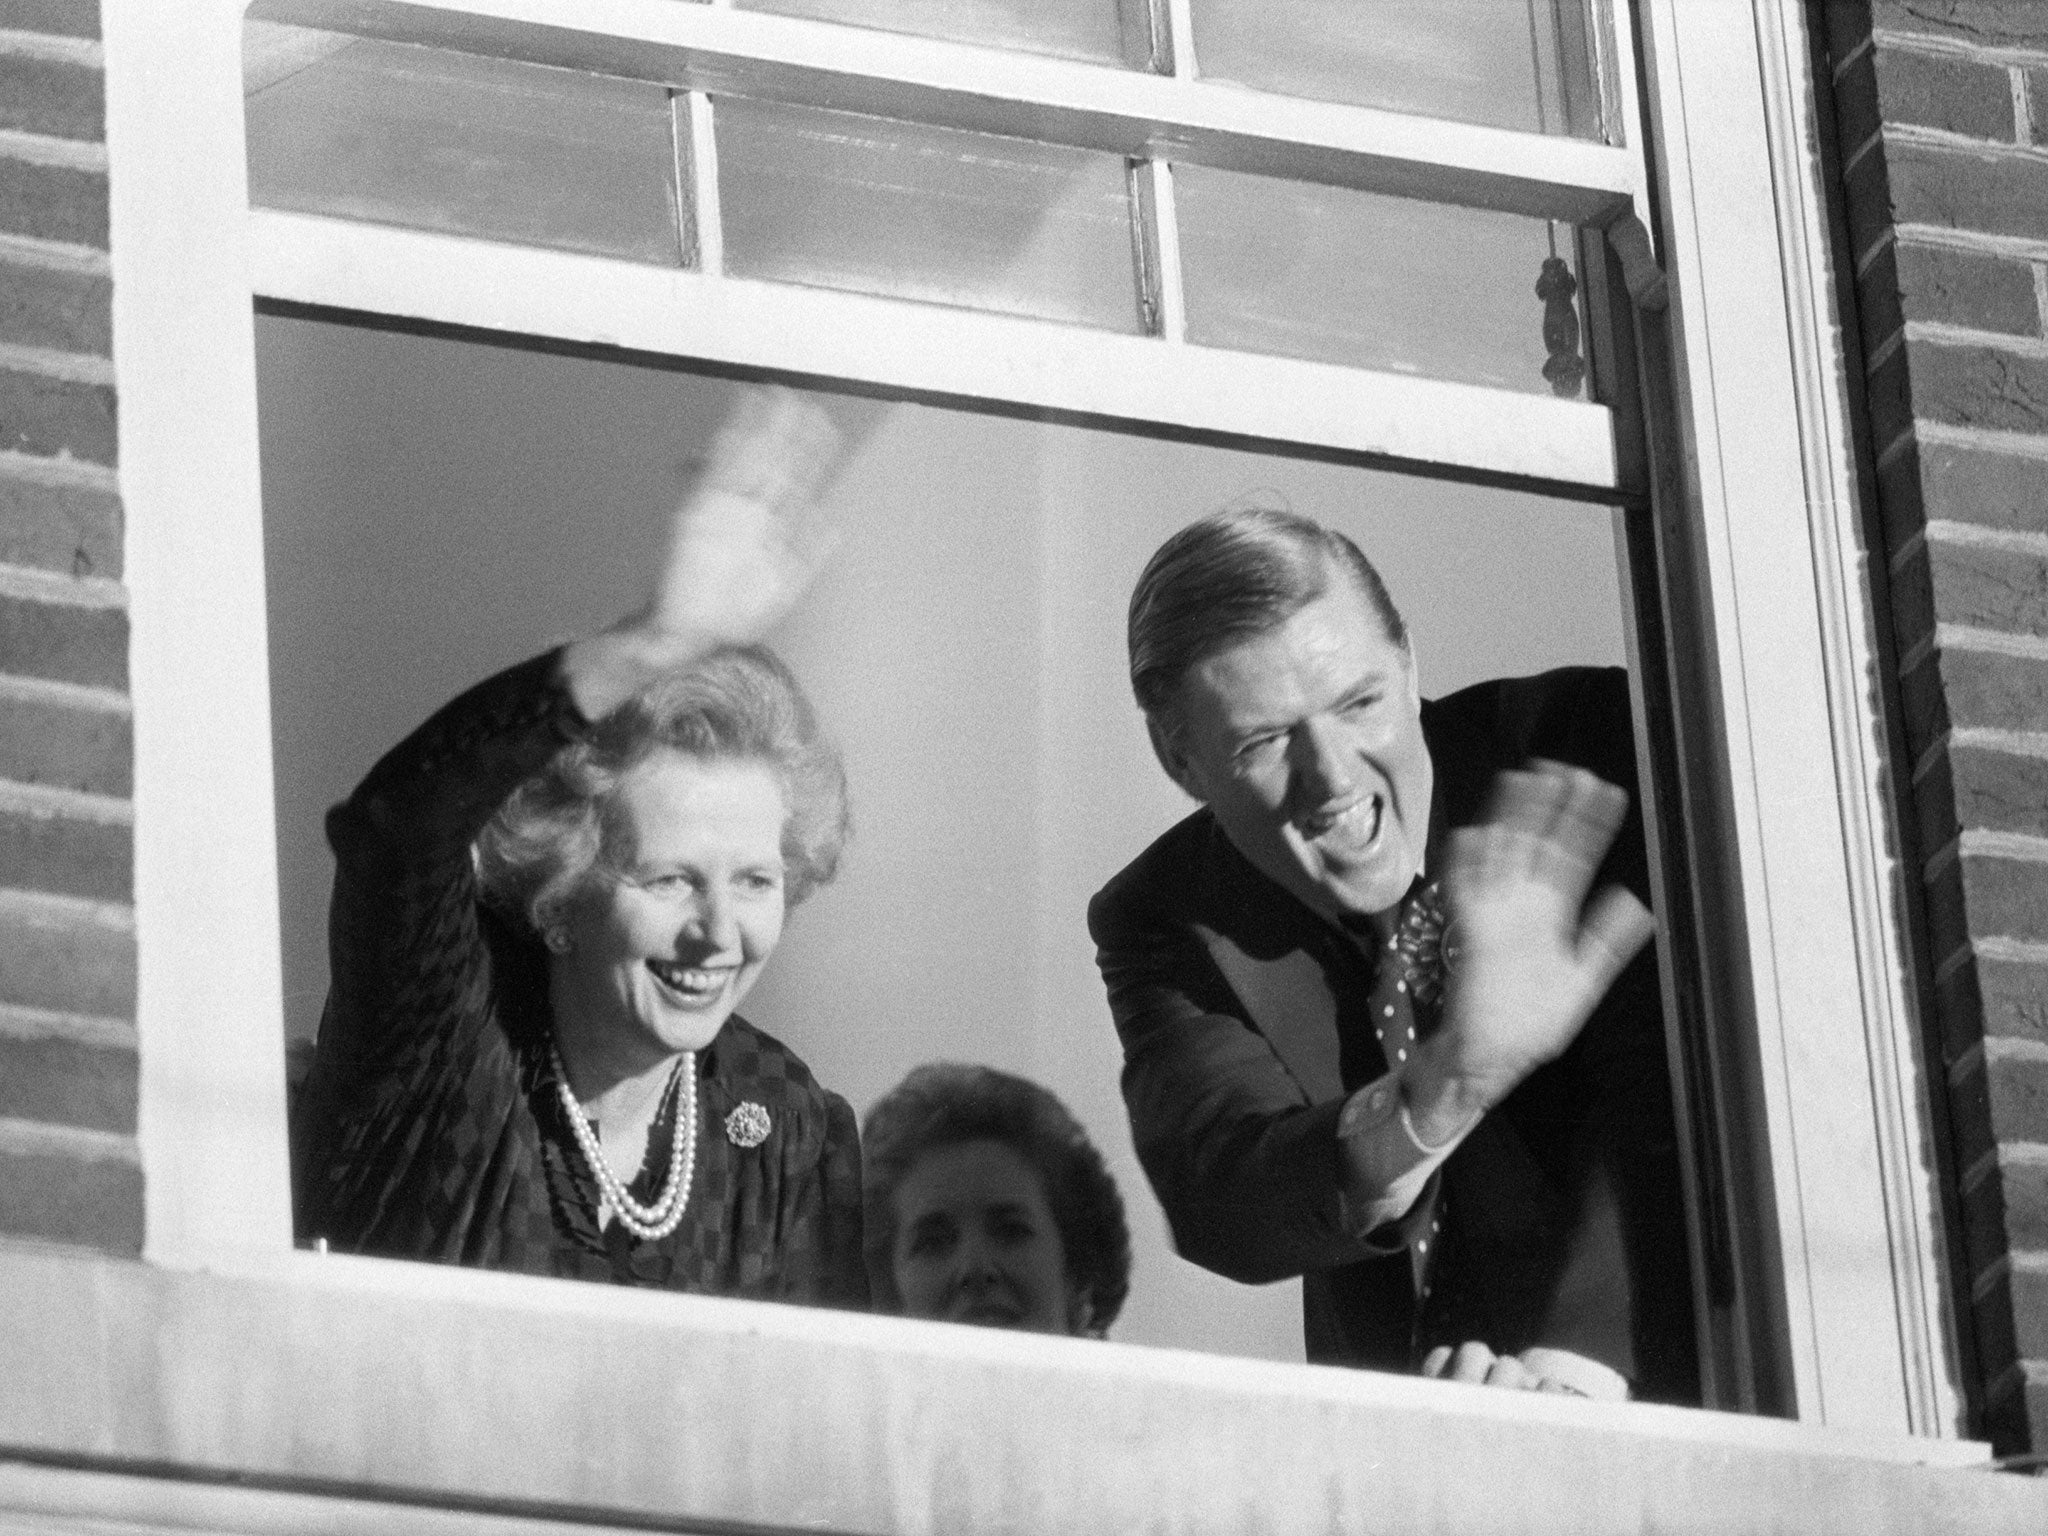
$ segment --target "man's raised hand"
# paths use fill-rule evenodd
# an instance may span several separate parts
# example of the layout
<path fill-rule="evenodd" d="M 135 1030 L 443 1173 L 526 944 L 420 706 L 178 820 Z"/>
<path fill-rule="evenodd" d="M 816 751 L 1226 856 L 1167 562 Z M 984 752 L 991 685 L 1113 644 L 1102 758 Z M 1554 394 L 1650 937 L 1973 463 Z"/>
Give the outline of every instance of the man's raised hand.
<path fill-rule="evenodd" d="M 1632 893 L 1616 885 L 1586 899 L 1596 869 L 1627 811 L 1627 794 L 1583 770 L 1542 760 L 1497 777 L 1486 821 L 1452 832 L 1444 885 L 1458 948 L 1447 981 L 1443 1026 L 1418 1054 L 1407 1083 L 1416 1133 L 1431 1145 L 1441 1142 L 1505 1097 L 1528 1073 L 1564 1052 L 1620 972 L 1654 933 L 1654 919 Z"/>

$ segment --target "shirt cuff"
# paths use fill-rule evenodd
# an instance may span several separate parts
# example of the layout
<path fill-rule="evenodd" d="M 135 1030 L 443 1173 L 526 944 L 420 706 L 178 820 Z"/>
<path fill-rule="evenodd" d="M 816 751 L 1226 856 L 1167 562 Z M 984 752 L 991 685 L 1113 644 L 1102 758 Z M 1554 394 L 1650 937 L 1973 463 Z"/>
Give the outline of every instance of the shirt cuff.
<path fill-rule="evenodd" d="M 1352 1093 L 1340 1115 L 1337 1133 L 1346 1168 L 1342 1202 L 1346 1226 L 1353 1234 L 1362 1237 L 1402 1217 L 1415 1205 L 1435 1173 L 1477 1123 L 1477 1117 L 1440 1146 L 1425 1145 L 1416 1134 L 1398 1075 L 1390 1073 Z"/>
<path fill-rule="evenodd" d="M 1518 1358 L 1527 1370 L 1577 1395 L 1604 1401 L 1627 1401 L 1631 1394 L 1629 1380 L 1604 1363 L 1574 1351 L 1547 1346 L 1535 1346 L 1522 1351 Z"/>

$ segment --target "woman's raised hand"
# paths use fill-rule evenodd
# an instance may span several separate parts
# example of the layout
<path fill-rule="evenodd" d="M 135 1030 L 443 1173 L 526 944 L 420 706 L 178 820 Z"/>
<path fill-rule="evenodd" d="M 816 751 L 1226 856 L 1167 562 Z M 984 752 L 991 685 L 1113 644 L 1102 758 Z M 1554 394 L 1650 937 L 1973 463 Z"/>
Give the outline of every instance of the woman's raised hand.
<path fill-rule="evenodd" d="M 719 647 L 757 642 L 787 615 L 822 564 L 833 541 L 817 519 L 817 497 L 843 456 L 845 439 L 821 404 L 793 389 L 760 385 L 743 390 L 711 444 L 696 480 L 679 504 L 649 602 L 612 628 L 570 646 L 563 664 L 573 695 L 586 718 L 598 718 L 659 677 Z"/>
<path fill-rule="evenodd" d="M 829 541 L 816 525 L 816 497 L 840 459 L 844 440 L 831 418 L 815 400 L 785 387 L 755 387 L 743 391 L 713 440 L 698 479 L 677 510 L 662 571 L 642 624 L 707 646 L 758 641 L 788 613 L 829 552 Z"/>

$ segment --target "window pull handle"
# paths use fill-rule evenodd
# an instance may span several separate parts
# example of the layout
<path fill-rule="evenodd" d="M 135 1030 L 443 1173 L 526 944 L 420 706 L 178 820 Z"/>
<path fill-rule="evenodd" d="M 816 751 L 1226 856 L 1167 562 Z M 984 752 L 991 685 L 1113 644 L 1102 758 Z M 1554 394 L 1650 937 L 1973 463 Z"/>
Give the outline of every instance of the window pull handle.
<path fill-rule="evenodd" d="M 1668 288 L 1666 274 L 1657 263 L 1649 232 L 1637 214 L 1630 210 L 1605 227 L 1607 238 L 1621 264 L 1623 280 L 1637 308 L 1646 312 L 1663 313 L 1668 307 Z"/>

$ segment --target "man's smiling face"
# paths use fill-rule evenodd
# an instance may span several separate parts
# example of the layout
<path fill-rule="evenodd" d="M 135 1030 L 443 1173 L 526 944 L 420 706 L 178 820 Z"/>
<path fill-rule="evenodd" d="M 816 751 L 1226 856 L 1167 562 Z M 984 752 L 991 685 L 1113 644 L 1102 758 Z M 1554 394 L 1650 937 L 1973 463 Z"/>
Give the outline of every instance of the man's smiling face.
<path fill-rule="evenodd" d="M 1328 589 L 1275 628 L 1211 655 L 1189 669 L 1177 694 L 1177 729 L 1154 723 L 1154 742 L 1168 771 L 1191 795 L 1207 804 L 1232 843 L 1253 865 L 1318 912 L 1331 918 L 1384 912 L 1399 903 L 1422 864 L 1433 784 L 1432 765 L 1422 733 L 1412 653 L 1389 637 L 1376 611 L 1348 572 L 1332 570 Z"/>

